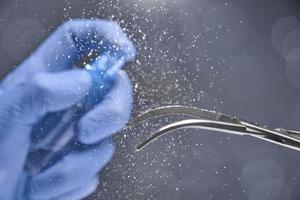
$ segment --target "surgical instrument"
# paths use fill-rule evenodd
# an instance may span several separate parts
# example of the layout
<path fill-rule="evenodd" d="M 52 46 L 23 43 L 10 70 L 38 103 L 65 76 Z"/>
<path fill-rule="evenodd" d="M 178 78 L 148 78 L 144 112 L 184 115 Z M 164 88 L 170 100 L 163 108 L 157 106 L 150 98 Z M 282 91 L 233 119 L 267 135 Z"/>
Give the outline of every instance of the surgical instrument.
<path fill-rule="evenodd" d="M 282 146 L 292 149 L 300 151 L 300 131 L 288 130 L 282 128 L 278 128 L 273 130 L 266 127 L 267 126 L 262 126 L 257 123 L 251 122 L 235 117 L 233 117 L 216 112 L 198 108 L 178 105 L 172 106 L 166 106 L 157 108 L 147 111 L 139 116 L 130 123 L 130 126 L 135 126 L 140 123 L 146 120 L 157 116 L 173 114 L 188 115 L 194 119 L 189 119 L 183 120 L 166 125 L 161 128 L 144 141 L 136 146 L 136 150 L 139 151 L 141 150 L 150 143 L 154 141 L 158 138 L 166 134 L 178 129 L 187 128 L 192 128 L 203 129 L 222 132 L 231 134 L 244 135 L 248 135 L 257 138 Z"/>

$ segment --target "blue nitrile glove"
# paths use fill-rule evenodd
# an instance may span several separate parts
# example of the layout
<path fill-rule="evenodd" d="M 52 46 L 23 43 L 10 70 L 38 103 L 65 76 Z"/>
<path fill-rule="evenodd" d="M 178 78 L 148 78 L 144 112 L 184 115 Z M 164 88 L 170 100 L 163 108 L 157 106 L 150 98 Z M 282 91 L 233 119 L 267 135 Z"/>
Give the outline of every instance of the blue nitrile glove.
<path fill-rule="evenodd" d="M 89 71 L 72 68 L 75 62 L 93 51 L 100 55 L 108 52 L 110 56 L 127 61 L 133 60 L 135 53 L 135 48 L 118 25 L 112 22 L 97 20 L 72 20 L 62 26 L 51 36 L 45 42 L 42 46 L 1 82 L 0 89 L 0 199 L 10 200 L 15 199 L 81 199 L 94 191 L 98 183 L 97 173 L 103 168 L 112 157 L 114 150 L 114 143 L 108 138 L 123 127 L 129 118 L 131 109 L 132 99 L 131 83 L 125 72 L 120 71 L 115 74 L 115 82 L 99 104 L 95 106 L 78 121 L 75 135 L 81 143 L 86 144 L 87 147 L 78 149 L 74 148 L 48 169 L 30 177 L 24 168 L 31 143 L 32 128 L 48 113 L 60 111 L 72 107 L 82 100 L 90 91 L 94 81 Z M 105 65 L 105 61 L 100 59 L 98 62 L 94 62 L 92 68 L 96 68 L 99 65 Z"/>

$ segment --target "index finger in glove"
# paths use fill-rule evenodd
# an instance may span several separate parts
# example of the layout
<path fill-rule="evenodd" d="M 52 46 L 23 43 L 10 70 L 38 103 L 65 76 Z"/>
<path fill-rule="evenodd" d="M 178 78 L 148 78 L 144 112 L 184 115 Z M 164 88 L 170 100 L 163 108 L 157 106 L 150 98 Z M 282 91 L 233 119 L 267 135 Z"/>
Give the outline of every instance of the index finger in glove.
<path fill-rule="evenodd" d="M 78 19 L 76 20 L 71 20 L 61 26 L 22 64 L 7 76 L 1 84 L 2 89 L 10 88 L 11 87 L 27 81 L 34 75 L 41 72 L 54 72 L 72 68 L 75 63 L 82 58 L 91 54 L 96 54 L 100 55 L 104 53 L 108 53 L 112 56 L 118 59 L 122 58 L 126 61 L 129 61 L 133 59 L 135 55 L 135 48 L 132 42 L 131 42 L 118 24 L 114 22 L 103 20 L 88 20 Z"/>

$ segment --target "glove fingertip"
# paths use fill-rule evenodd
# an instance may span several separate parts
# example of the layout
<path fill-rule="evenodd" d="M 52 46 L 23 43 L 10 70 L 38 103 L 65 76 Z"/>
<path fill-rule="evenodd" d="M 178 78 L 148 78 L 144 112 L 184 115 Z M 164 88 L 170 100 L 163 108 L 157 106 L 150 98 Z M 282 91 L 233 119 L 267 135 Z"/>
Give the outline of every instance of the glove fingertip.
<path fill-rule="evenodd" d="M 91 144 L 101 140 L 110 136 L 123 128 L 129 120 L 132 108 L 132 100 L 133 102 L 132 93 L 132 89 L 131 82 L 129 78 L 125 72 L 120 71 L 117 76 L 116 82 L 114 87 L 105 97 L 101 103 L 88 113 L 81 119 L 77 125 L 78 131 L 78 137 L 81 142 L 87 144 Z"/>

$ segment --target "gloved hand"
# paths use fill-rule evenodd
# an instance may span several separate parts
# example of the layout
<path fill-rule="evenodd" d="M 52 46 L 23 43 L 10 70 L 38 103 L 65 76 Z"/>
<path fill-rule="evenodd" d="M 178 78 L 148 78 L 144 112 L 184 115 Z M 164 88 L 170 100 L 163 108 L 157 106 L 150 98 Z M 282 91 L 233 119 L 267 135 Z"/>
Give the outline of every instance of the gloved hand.
<path fill-rule="evenodd" d="M 24 169 L 27 154 L 31 144 L 30 139 L 33 127 L 45 114 L 62 110 L 69 108 L 81 100 L 88 92 L 92 84 L 92 79 L 88 71 L 72 68 L 74 63 L 83 56 L 92 52 L 101 53 L 112 50 L 117 55 L 128 61 L 133 59 L 135 55 L 135 48 L 118 25 L 112 22 L 97 20 L 73 20 L 63 25 L 38 48 L 32 55 L 2 81 L 0 87 L 0 199 L 10 200 L 15 199 L 69 199 L 81 199 L 94 191 L 98 184 L 97 174 L 107 163 L 112 158 L 115 148 L 113 142 L 107 138 L 122 128 L 129 118 L 131 109 L 132 99 L 131 83 L 125 72 L 121 71 L 116 75 L 116 80 L 113 87 L 100 103 L 82 117 L 79 121 L 76 136 L 84 144 L 97 144 L 84 150 L 73 150 L 48 169 L 30 178 Z"/>

